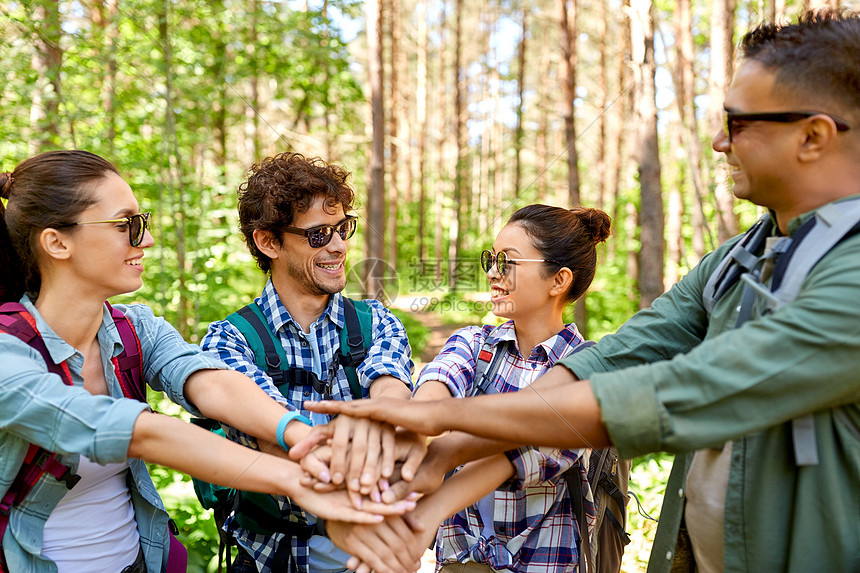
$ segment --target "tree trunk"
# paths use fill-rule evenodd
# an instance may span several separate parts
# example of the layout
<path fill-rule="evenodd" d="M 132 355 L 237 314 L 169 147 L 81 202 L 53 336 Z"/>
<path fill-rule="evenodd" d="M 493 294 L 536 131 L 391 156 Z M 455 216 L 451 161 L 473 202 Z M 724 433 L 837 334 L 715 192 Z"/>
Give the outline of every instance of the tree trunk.
<path fill-rule="evenodd" d="M 669 164 L 669 188 L 667 194 L 667 211 L 665 234 L 667 242 L 667 250 L 668 260 L 665 266 L 665 284 L 671 286 L 679 280 L 681 271 L 684 248 L 684 241 L 682 232 L 683 226 L 684 205 L 682 191 L 686 186 L 686 175 L 684 163 L 672 160 Z M 673 149 L 681 149 L 684 145 L 684 126 L 680 117 L 673 119 L 670 131 Z"/>
<path fill-rule="evenodd" d="M 455 174 L 454 202 L 455 216 L 449 231 L 450 240 L 449 247 L 449 283 L 451 291 L 457 291 L 458 275 L 457 268 L 462 248 L 463 236 L 466 232 L 465 225 L 465 195 L 464 190 L 467 184 L 468 169 L 466 131 L 467 97 L 465 71 L 462 66 L 462 22 L 463 0 L 455 0 L 455 11 L 454 52 L 455 56 L 453 68 L 455 88 L 454 109 L 457 156 Z"/>
<path fill-rule="evenodd" d="M 612 183 L 610 187 L 613 199 L 612 214 L 612 219 L 617 227 L 620 223 L 622 201 L 623 171 L 625 148 L 624 127 L 627 123 L 632 110 L 632 96 L 634 92 L 627 61 L 627 56 L 630 52 L 630 41 L 631 37 L 630 22 L 630 9 L 629 0 L 623 0 L 619 34 L 619 46 L 616 53 L 617 78 L 619 94 L 616 104 L 615 125 L 615 130 L 613 134 L 611 161 L 609 168 Z M 619 241 L 609 241 L 609 257 L 613 260 L 619 245 Z M 627 241 L 632 242 L 632 235 L 627 235 Z"/>
<path fill-rule="evenodd" d="M 577 7 L 576 0 L 558 0 L 561 50 L 561 56 L 560 77 L 562 84 L 563 99 L 562 104 L 562 115 L 565 126 L 565 144 L 567 148 L 568 182 L 568 200 L 570 207 L 581 203 L 579 183 L 578 157 L 576 147 L 576 138 L 574 100 L 576 96 L 576 80 L 575 69 L 577 56 L 576 51 L 576 29 Z"/>
<path fill-rule="evenodd" d="M 536 136 L 537 186 L 538 203 L 547 203 L 547 185 L 549 162 L 548 142 L 549 130 L 549 115 L 553 100 L 549 93 L 551 81 L 550 68 L 553 64 L 550 50 L 541 50 L 540 76 L 538 89 L 539 93 L 538 114 L 539 112 L 538 128 Z"/>
<path fill-rule="evenodd" d="M 107 144 L 109 157 L 115 157 L 116 117 L 115 100 L 116 93 L 117 61 L 116 57 L 119 38 L 119 25 L 118 0 L 101 0 L 92 12 L 93 23 L 100 29 L 103 39 L 101 51 L 104 55 L 104 75 L 101 87 L 101 99 L 104 110 L 106 127 L 104 137 Z"/>
<path fill-rule="evenodd" d="M 175 327 L 186 340 L 190 338 L 191 328 L 190 312 L 191 306 L 188 296 L 187 279 L 192 274 L 186 251 L 186 198 L 184 168 L 177 135 L 173 90 L 172 49 L 170 39 L 169 19 L 170 15 L 170 3 L 166 0 L 161 3 L 158 23 L 159 35 L 164 61 L 165 134 L 164 139 L 167 144 L 168 154 L 168 185 L 174 198 L 172 209 L 176 240 L 176 251 L 179 287 L 178 292 L 179 297 Z"/>
<path fill-rule="evenodd" d="M 599 110 L 597 152 L 595 163 L 597 183 L 597 198 L 596 207 L 603 210 L 605 203 L 606 181 L 606 110 L 608 103 L 607 72 L 607 28 L 606 21 L 607 15 L 606 0 L 599 0 L 598 6 L 599 10 L 597 21 L 598 48 L 599 52 L 597 88 L 599 101 Z"/>
<path fill-rule="evenodd" d="M 711 5 L 711 39 L 710 43 L 711 63 L 709 78 L 709 122 L 712 134 L 722 127 L 723 101 L 732 77 L 733 57 L 734 0 L 714 0 Z M 717 162 L 715 179 L 716 185 L 715 196 L 717 205 L 718 223 L 718 242 L 722 243 L 738 233 L 738 225 L 734 210 L 734 198 L 731 190 L 730 173 L 724 157 Z"/>
<path fill-rule="evenodd" d="M 259 0 L 251 0 L 250 10 L 251 16 L 248 29 L 249 41 L 245 47 L 249 70 L 250 92 L 249 101 L 250 105 L 245 105 L 246 127 L 246 151 L 252 155 L 254 162 L 262 160 L 262 156 L 259 125 L 260 96 L 259 81 L 258 41 L 257 36 L 258 17 L 260 10 Z"/>
<path fill-rule="evenodd" d="M 638 170 L 641 189 L 640 210 L 640 267 L 639 272 L 640 308 L 650 307 L 651 302 L 664 291 L 663 279 L 664 259 L 663 209 L 657 122 L 654 46 L 653 4 L 651 0 L 632 0 L 631 43 L 636 89 L 637 120 L 639 125 L 638 147 Z"/>
<path fill-rule="evenodd" d="M 418 184 L 419 188 L 417 234 L 418 238 L 418 256 L 420 261 L 425 261 L 427 257 L 427 246 L 425 238 L 426 215 L 425 211 L 426 197 L 426 182 L 425 165 L 427 126 L 427 116 L 428 96 L 427 89 L 428 69 L 427 62 L 428 32 L 426 6 L 425 0 L 419 0 L 416 7 L 416 16 L 418 20 L 418 36 L 417 67 L 416 112 L 418 127 Z"/>
<path fill-rule="evenodd" d="M 441 286 L 443 278 L 443 264 L 446 259 L 443 250 L 443 229 L 444 199 L 446 184 L 445 175 L 447 171 L 445 164 L 445 150 L 447 135 L 447 116 L 445 72 L 446 68 L 445 40 L 447 35 L 446 23 L 447 19 L 447 0 L 442 0 L 440 7 L 439 47 L 437 88 L 436 92 L 437 110 L 436 114 L 437 120 L 438 145 L 437 170 L 435 190 L 434 210 L 435 222 L 434 247 L 436 258 L 436 284 Z"/>
<path fill-rule="evenodd" d="M 384 135 L 385 130 L 383 93 L 382 12 L 382 0 L 367 0 L 367 20 L 368 66 L 371 91 L 371 113 L 372 135 L 367 203 L 367 216 L 368 224 L 365 232 L 366 258 L 382 260 L 385 254 L 384 242 L 385 232 Z M 383 286 L 374 272 L 375 264 L 365 264 L 363 269 L 366 274 L 363 278 L 366 297 L 374 298 L 382 296 Z"/>
<path fill-rule="evenodd" d="M 60 122 L 59 108 L 61 99 L 61 86 L 60 82 L 63 54 L 59 44 L 62 33 L 58 0 L 39 0 L 34 9 L 34 21 L 39 23 L 34 26 L 36 37 L 32 64 L 37 76 L 31 98 L 30 115 L 30 124 L 33 134 L 29 146 L 30 155 L 61 147 Z"/>
<path fill-rule="evenodd" d="M 692 246 L 697 261 L 705 255 L 705 235 L 709 240 L 709 249 L 713 249 L 715 245 L 706 223 L 704 208 L 707 185 L 704 185 L 701 164 L 702 150 L 698 133 L 698 123 L 696 114 L 694 77 L 695 53 L 691 5 L 691 0 L 677 0 L 674 22 L 674 33 L 678 44 L 676 69 L 674 74 L 676 101 L 682 126 L 681 137 L 681 148 L 687 153 L 687 163 L 694 192 L 693 203 L 691 210 Z"/>
<path fill-rule="evenodd" d="M 398 204 L 401 199 L 398 179 L 399 159 L 399 110 L 400 98 L 398 81 L 399 77 L 398 67 L 401 49 L 400 44 L 400 0 L 387 0 L 390 10 L 388 16 L 389 27 L 390 67 L 390 79 L 388 83 L 390 88 L 389 141 L 389 152 L 388 163 L 390 167 L 388 171 L 390 184 L 387 203 L 388 221 L 386 232 L 388 241 L 388 263 L 392 268 L 396 268 L 398 257 L 398 243 L 397 239 L 398 221 Z"/>
<path fill-rule="evenodd" d="M 525 73 L 528 27 L 528 8 L 524 6 L 522 10 L 521 31 L 521 39 L 518 52 L 517 83 L 516 124 L 514 143 L 515 161 L 514 184 L 513 189 L 515 194 L 519 194 L 522 190 L 522 148 L 524 136 L 523 116 L 524 110 Z"/>

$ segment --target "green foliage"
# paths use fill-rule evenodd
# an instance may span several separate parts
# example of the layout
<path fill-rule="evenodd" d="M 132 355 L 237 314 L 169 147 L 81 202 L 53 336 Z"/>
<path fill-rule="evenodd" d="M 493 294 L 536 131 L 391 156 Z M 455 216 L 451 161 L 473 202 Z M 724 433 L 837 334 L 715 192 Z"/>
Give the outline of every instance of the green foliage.
<path fill-rule="evenodd" d="M 658 519 L 668 477 L 674 457 L 670 454 L 658 453 L 634 458 L 630 476 L 629 490 L 637 495 L 642 505 L 642 510 L 654 519 Z M 622 563 L 622 571 L 644 571 L 649 560 L 657 523 L 642 514 L 635 498 L 631 497 L 628 507 L 628 516 L 629 522 L 627 530 L 631 537 L 631 544 L 627 546 Z"/>
<path fill-rule="evenodd" d="M 154 484 L 164 502 L 166 511 L 178 526 L 179 531 L 178 538 L 188 550 L 188 573 L 212 573 L 216 571 L 219 537 L 211 511 L 203 509 L 195 495 L 190 476 L 163 466 L 147 464 Z M 147 398 L 149 403 L 156 411 L 181 418 L 187 421 L 189 417 L 188 413 L 172 402 L 163 394 L 149 389 Z"/>
<path fill-rule="evenodd" d="M 391 311 L 403 324 L 406 330 L 413 356 L 419 356 L 423 352 L 431 333 L 430 329 L 410 313 L 401 309 L 392 308 Z"/>

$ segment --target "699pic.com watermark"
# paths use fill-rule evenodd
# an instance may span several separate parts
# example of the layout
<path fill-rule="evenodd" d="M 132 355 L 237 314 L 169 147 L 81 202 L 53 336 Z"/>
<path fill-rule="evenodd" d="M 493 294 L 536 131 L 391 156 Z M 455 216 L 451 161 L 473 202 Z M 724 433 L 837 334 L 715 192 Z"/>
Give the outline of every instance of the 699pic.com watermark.
<path fill-rule="evenodd" d="M 513 303 L 509 301 L 501 301 L 494 303 L 488 300 L 467 300 L 433 296 L 419 296 L 413 296 L 408 306 L 409 310 L 413 312 L 433 312 L 442 314 L 449 313 L 465 313 L 483 315 L 493 311 L 497 314 L 503 315 L 513 307 Z"/>

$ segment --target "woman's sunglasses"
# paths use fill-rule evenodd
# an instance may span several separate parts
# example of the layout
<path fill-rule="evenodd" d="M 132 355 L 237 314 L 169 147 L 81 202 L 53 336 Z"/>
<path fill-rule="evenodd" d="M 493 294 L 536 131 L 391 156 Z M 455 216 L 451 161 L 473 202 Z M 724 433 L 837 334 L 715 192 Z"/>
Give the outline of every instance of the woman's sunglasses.
<path fill-rule="evenodd" d="M 79 222 L 56 225 L 56 227 L 64 227 L 90 224 L 113 223 L 123 223 L 127 225 L 129 233 L 129 242 L 132 247 L 138 247 L 142 242 L 149 223 L 150 212 L 145 213 L 140 213 L 128 217 L 117 219 Z"/>
<path fill-rule="evenodd" d="M 321 248 L 329 244 L 336 231 L 339 234 L 340 238 L 345 241 L 352 237 L 356 230 L 357 226 L 357 216 L 348 216 L 346 219 L 334 225 L 321 225 L 309 228 L 285 227 L 283 230 L 288 233 L 305 236 L 309 244 L 312 248 Z"/>
<path fill-rule="evenodd" d="M 484 250 L 481 254 L 481 266 L 484 272 L 489 272 L 495 263 L 499 274 L 503 276 L 507 274 L 510 265 L 515 265 L 521 262 L 548 262 L 558 264 L 557 261 L 541 259 L 510 259 L 502 250 L 494 255 L 490 250 Z"/>

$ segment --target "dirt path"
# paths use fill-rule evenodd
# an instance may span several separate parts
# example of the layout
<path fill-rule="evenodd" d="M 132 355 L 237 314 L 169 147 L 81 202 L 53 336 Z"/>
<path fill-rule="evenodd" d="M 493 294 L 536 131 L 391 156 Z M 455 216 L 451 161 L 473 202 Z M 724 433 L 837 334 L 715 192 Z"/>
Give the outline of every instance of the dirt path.
<path fill-rule="evenodd" d="M 418 359 L 423 363 L 428 362 L 437 356 L 444 344 L 452 333 L 469 324 L 447 324 L 443 323 L 439 314 L 431 312 L 421 313 L 416 312 L 412 315 L 430 329 L 431 333 L 427 342 Z"/>

